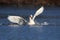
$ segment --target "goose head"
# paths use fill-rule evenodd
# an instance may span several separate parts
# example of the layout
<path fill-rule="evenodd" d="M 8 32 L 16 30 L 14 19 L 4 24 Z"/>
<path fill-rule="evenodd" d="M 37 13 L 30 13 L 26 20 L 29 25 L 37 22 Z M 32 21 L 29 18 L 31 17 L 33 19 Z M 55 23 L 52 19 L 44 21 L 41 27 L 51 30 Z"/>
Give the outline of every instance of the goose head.
<path fill-rule="evenodd" d="M 34 25 L 35 23 L 33 19 L 33 16 L 31 15 L 30 14 L 29 19 L 28 25 Z"/>
<path fill-rule="evenodd" d="M 33 16 L 31 14 L 29 17 L 29 20 L 32 20 Z"/>

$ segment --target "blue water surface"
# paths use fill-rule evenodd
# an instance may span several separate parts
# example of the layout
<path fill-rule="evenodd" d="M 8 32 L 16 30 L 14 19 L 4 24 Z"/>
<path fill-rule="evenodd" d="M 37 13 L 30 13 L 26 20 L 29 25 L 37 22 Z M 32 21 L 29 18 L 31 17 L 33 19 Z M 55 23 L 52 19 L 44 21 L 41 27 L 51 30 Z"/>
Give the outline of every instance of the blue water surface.
<path fill-rule="evenodd" d="M 12 24 L 8 24 L 11 23 L 6 19 L 8 18 L 0 18 L 0 40 L 60 40 L 60 7 L 47 7 L 46 9 L 46 6 L 44 12 L 39 16 L 43 15 L 44 17 L 39 17 L 34 20 L 41 24 L 42 25 L 36 25 L 32 26 L 26 25 L 20 25 L 14 24 L 16 25 Z M 11 15 L 22 15 L 26 16 L 27 15 L 34 14 L 35 12 L 38 8 L 34 9 L 36 8 L 31 9 L 33 8 L 29 9 L 23 8 L 17 9 L 19 8 L 11 8 L 9 7 L 7 8 L 3 7 L 5 8 L 0 8 L 0 14 L 3 15 L 8 15 L 6 16 Z M 45 21 L 46 23 L 47 21 L 48 25 L 44 24 Z M 49 17 L 46 17 L 47 15 Z M 28 19 L 28 18 L 27 17 L 27 19 Z M 45 15 L 46 15 L 46 16 L 45 16 Z"/>

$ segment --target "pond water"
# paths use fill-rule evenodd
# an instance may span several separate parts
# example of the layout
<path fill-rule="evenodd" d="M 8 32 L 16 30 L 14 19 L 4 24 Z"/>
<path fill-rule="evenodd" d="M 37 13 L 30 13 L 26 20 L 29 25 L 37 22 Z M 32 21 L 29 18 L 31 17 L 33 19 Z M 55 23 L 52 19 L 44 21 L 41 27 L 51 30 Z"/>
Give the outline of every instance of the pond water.
<path fill-rule="evenodd" d="M 38 16 L 40 17 L 36 17 L 35 21 L 36 21 L 41 25 L 36 25 L 30 26 L 26 24 L 26 25 L 10 24 L 11 22 L 10 23 L 7 19 L 7 17 L 3 18 L 0 18 L 0 40 L 60 40 L 60 8 L 58 7 L 52 7 L 50 8 L 45 8 L 44 12 L 40 15 Z M 14 9 L 8 8 L 0 8 L 0 15 L 2 13 L 8 16 L 8 15 L 12 15 L 12 13 L 15 15 L 19 15 L 17 14 L 22 15 L 26 15 L 24 16 L 29 15 L 28 16 L 32 13 L 32 14 L 35 13 L 36 9 L 16 9 L 12 8 Z M 26 19 L 27 20 L 28 20 L 27 16 Z M 3 13 L 3 11 L 4 11 L 4 12 Z M 26 13 L 28 14 L 25 14 Z M 42 15 L 42 16 L 41 17 L 41 15 Z M 46 16 L 47 16 L 47 17 L 46 18 Z M 25 18 L 26 17 L 24 17 L 24 18 Z"/>

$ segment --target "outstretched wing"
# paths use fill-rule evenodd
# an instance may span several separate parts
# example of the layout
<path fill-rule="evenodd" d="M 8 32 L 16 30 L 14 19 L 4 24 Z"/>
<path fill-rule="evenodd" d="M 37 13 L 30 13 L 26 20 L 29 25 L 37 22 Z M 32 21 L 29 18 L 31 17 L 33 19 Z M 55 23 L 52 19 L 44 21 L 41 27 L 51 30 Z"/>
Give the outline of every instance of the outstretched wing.
<path fill-rule="evenodd" d="M 44 9 L 43 5 L 42 7 L 38 9 L 34 15 L 33 19 L 34 21 L 35 17 L 42 13 Z"/>
<path fill-rule="evenodd" d="M 23 22 L 23 21 L 27 22 L 25 19 L 19 16 L 8 16 L 8 20 L 13 23 L 18 23 L 18 24 Z"/>

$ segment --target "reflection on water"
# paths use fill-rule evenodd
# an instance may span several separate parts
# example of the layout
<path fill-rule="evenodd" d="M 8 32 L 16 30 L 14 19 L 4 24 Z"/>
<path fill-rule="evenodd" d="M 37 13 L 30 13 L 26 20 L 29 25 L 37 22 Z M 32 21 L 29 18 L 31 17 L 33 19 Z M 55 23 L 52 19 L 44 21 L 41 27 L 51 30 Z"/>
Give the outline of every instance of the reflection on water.
<path fill-rule="evenodd" d="M 14 26 L 16 27 L 10 26 L 0 26 L 0 40 L 59 40 L 60 39 L 60 35 L 59 37 L 60 34 L 60 30 L 59 32 L 60 28 L 59 26 L 41 26 L 37 27 L 25 25 L 21 25 L 23 26 Z"/>
<path fill-rule="evenodd" d="M 24 25 L 12 24 L 13 23 L 9 24 L 10 23 L 7 19 L 3 18 L 5 19 L 1 19 L 0 22 L 1 23 L 0 26 L 0 40 L 59 40 L 60 38 L 60 30 L 59 32 L 60 28 L 60 20 L 59 22 L 60 19 L 49 19 L 39 18 L 34 21 L 36 21 L 41 24 L 39 25 L 32 25 L 34 26 Z"/>
<path fill-rule="evenodd" d="M 51 19 L 52 18 L 48 19 L 50 18 L 43 19 L 45 18 L 37 18 L 35 19 L 36 25 L 33 26 L 45 26 L 43 25 L 50 26 L 60 26 L 60 20 L 59 22 L 60 19 L 55 19 L 57 18 Z M 17 25 L 19 24 L 9 22 L 9 20 L 5 18 L 1 18 L 0 21 L 0 27 L 1 25 L 5 25 L 9 26 L 7 25 L 14 26 L 20 26 L 22 25 Z M 26 23 L 25 25 L 27 25 Z"/>
<path fill-rule="evenodd" d="M 47 13 L 47 14 L 44 14 L 44 15 L 50 15 L 50 17 L 48 17 L 46 18 L 46 16 L 45 17 L 38 17 L 38 18 L 37 17 L 35 21 L 37 21 L 39 23 L 39 25 L 33 25 L 33 26 L 29 26 L 29 25 L 18 25 L 18 24 L 13 24 L 10 22 L 6 18 L 0 18 L 0 40 L 60 40 L 60 17 L 59 16 L 60 16 L 60 14 L 58 13 L 58 10 L 55 10 L 56 8 L 54 10 L 55 10 L 55 12 L 50 9 L 49 9 L 51 11 L 45 10 L 45 12 L 44 13 Z M 2 9 L 1 11 L 2 12 L 2 10 L 5 11 Z M 52 18 L 51 15 L 53 16 Z M 58 14 L 56 14 L 57 12 Z M 53 14 L 55 14 L 54 16 Z M 47 13 L 47 12 L 49 12 Z M 56 16 L 56 15 L 58 15 Z M 60 9 L 59 9 L 60 10 Z M 9 10 L 8 11 L 9 11 Z M 19 10 L 20 11 L 20 10 Z M 11 11 L 10 12 L 11 12 Z M 32 11 L 31 11 L 32 12 Z M 60 11 L 59 12 L 60 12 Z M 48 14 L 49 13 L 49 14 Z M 51 14 L 50 14 L 51 13 Z M 55 16 L 56 16 L 56 17 Z M 58 16 L 58 17 L 57 17 Z M 28 20 L 28 19 L 27 19 Z"/>

